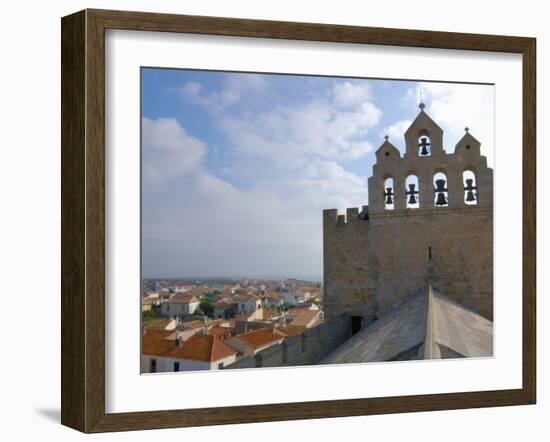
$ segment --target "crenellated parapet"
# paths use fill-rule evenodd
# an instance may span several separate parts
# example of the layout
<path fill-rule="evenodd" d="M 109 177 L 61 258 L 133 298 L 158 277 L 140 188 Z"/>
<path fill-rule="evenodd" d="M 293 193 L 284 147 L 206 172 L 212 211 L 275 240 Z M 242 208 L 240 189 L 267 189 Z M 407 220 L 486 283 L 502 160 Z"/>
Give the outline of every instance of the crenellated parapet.
<path fill-rule="evenodd" d="M 359 208 L 347 208 L 345 214 L 339 214 L 337 209 L 327 209 L 323 210 L 323 224 L 328 226 L 331 225 L 344 225 L 349 223 L 353 223 L 359 221 L 364 221 L 368 220 L 368 206 L 366 205 L 361 207 L 361 212 Z"/>

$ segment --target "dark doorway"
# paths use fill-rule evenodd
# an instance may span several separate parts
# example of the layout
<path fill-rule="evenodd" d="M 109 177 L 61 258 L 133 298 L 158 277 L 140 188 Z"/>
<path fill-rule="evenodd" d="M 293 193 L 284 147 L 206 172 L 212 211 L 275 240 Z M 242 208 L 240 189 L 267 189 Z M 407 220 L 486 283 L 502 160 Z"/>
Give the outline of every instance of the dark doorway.
<path fill-rule="evenodd" d="M 351 319 L 351 329 L 352 335 L 353 335 L 360 331 L 362 327 L 362 323 L 363 319 L 361 316 L 352 316 Z"/>

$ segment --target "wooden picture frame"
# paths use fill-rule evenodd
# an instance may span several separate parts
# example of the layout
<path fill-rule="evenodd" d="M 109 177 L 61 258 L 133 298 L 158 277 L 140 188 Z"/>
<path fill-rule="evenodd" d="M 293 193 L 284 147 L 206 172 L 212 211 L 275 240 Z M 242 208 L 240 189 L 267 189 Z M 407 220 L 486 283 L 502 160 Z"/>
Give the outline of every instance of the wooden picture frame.
<path fill-rule="evenodd" d="M 536 40 L 532 38 L 302 23 L 99 10 L 85 10 L 62 18 L 62 350 L 62 424 L 84 432 L 99 432 L 317 418 L 528 404 L 536 402 L 536 122 Z M 523 332 L 522 387 L 518 389 L 275 404 L 109 414 L 105 412 L 105 89 L 105 29 L 152 31 L 297 40 L 516 53 L 522 55 L 523 79 Z"/>

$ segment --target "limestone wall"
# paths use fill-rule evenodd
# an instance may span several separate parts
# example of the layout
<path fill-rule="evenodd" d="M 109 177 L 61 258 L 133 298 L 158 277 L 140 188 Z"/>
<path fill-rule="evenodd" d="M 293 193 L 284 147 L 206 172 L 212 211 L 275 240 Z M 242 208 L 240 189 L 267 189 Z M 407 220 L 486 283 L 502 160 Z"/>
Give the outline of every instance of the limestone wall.
<path fill-rule="evenodd" d="M 347 216 L 340 215 L 334 210 L 324 210 L 324 310 L 327 317 L 346 313 L 363 317 L 367 321 L 388 312 L 408 297 L 414 295 L 430 281 L 435 289 L 492 320 L 493 312 L 493 226 L 492 207 L 470 206 L 461 208 L 450 207 L 396 211 L 370 215 L 368 220 L 359 219 L 356 209 L 348 209 Z"/>

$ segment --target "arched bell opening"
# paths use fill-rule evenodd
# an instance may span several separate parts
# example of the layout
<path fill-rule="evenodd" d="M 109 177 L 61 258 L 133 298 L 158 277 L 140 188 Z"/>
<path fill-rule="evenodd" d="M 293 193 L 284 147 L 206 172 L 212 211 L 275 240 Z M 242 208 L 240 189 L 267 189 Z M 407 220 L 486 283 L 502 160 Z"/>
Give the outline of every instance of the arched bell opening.
<path fill-rule="evenodd" d="M 478 205 L 478 191 L 476 177 L 474 172 L 470 170 L 465 170 L 463 173 L 464 197 L 464 203 L 467 205 Z"/>
<path fill-rule="evenodd" d="M 434 176 L 433 180 L 434 186 L 435 197 L 434 198 L 434 207 L 448 207 L 449 203 L 448 186 L 448 182 L 446 174 L 442 172 L 437 172 Z"/>
<path fill-rule="evenodd" d="M 394 195 L 394 182 L 393 178 L 389 177 L 384 180 L 384 206 L 385 210 L 393 210 L 395 206 Z"/>
<path fill-rule="evenodd" d="M 419 208 L 420 200 L 419 178 L 415 175 L 409 175 L 406 179 L 405 183 L 406 201 L 406 207 L 409 209 L 415 209 Z"/>

